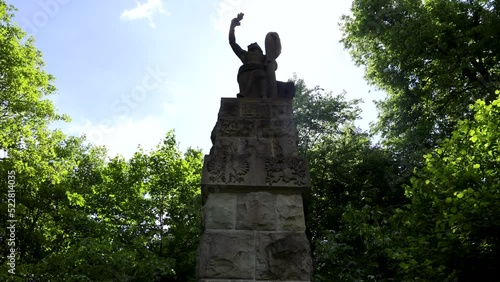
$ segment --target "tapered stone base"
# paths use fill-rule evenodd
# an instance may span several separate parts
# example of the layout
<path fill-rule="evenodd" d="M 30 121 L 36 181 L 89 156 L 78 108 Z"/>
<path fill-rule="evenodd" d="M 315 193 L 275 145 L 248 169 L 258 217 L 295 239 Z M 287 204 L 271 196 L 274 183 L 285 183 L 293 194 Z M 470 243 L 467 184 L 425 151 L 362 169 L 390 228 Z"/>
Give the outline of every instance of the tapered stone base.
<path fill-rule="evenodd" d="M 202 180 L 203 206 L 202 211 L 202 234 L 198 252 L 197 271 L 199 281 L 211 282 L 248 281 L 310 281 L 312 274 L 312 262 L 310 244 L 305 234 L 304 204 L 309 199 L 310 179 L 306 161 L 298 157 L 297 142 L 297 133 L 292 114 L 291 100 L 259 100 L 222 98 L 218 121 L 212 133 L 213 148 L 205 158 Z"/>

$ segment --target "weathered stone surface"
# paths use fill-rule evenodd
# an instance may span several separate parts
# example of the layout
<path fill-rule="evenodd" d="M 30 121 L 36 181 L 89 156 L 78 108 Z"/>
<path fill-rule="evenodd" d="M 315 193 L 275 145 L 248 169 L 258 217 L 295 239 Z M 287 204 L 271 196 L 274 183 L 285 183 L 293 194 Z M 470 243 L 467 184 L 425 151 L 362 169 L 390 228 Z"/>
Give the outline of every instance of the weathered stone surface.
<path fill-rule="evenodd" d="M 272 113 L 271 118 L 274 119 L 293 119 L 293 109 L 291 105 L 291 103 L 273 103 L 271 106 L 272 111 L 270 112 Z"/>
<path fill-rule="evenodd" d="M 256 137 L 255 126 L 255 121 L 251 119 L 245 118 L 226 118 L 224 119 L 219 119 L 216 124 L 212 132 L 212 141 L 214 141 L 220 137 Z"/>
<path fill-rule="evenodd" d="M 237 197 L 237 206 L 236 229 L 245 230 L 276 230 L 277 217 L 276 208 L 276 195 L 268 192 L 256 192 L 250 193 L 239 194 Z"/>
<path fill-rule="evenodd" d="M 256 128 L 258 128 L 257 132 L 256 133 L 256 137 L 261 138 L 273 138 L 274 135 L 273 130 L 271 127 L 271 121 L 268 119 L 258 119 L 260 120 L 256 120 Z"/>
<path fill-rule="evenodd" d="M 236 194 L 224 193 L 213 193 L 208 196 L 205 204 L 202 209 L 203 223 L 204 228 L 209 229 L 234 229 L 235 225 L 236 211 Z"/>
<path fill-rule="evenodd" d="M 277 231 L 305 231 L 305 223 L 304 210 L 302 196 L 299 194 L 277 194 L 276 197 L 277 224 Z"/>
<path fill-rule="evenodd" d="M 252 186 L 281 187 L 290 187 L 305 188 L 310 187 L 310 177 L 308 172 L 307 163 L 304 159 L 297 157 L 259 157 L 252 154 L 248 155 L 242 155 L 225 154 L 221 155 L 206 155 L 204 161 L 205 163 L 202 178 L 202 185 L 206 186 L 215 185 L 240 185 L 248 187 Z"/>
<path fill-rule="evenodd" d="M 274 144 L 272 139 L 262 138 L 247 137 L 235 138 L 221 137 L 223 138 L 217 138 L 213 143 L 210 153 L 210 155 L 225 155 L 229 154 L 236 155 L 245 155 L 246 157 L 250 157 L 254 156 L 263 157 L 274 156 L 274 152 L 276 145 Z"/>
<path fill-rule="evenodd" d="M 282 158 L 267 158 L 265 161 L 265 166 L 266 176 L 265 180 L 267 185 L 276 185 L 305 186 L 309 186 L 310 181 L 308 173 L 307 164 L 303 159 L 294 157 L 284 157 Z"/>
<path fill-rule="evenodd" d="M 285 82 L 277 81 L 277 85 L 278 95 L 279 98 L 289 99 L 293 99 L 294 96 L 295 98 L 295 86 L 293 82 Z"/>
<path fill-rule="evenodd" d="M 218 118 L 236 118 L 240 116 L 240 104 L 238 100 L 233 98 L 222 98 L 221 102 L 221 106 L 219 110 Z"/>
<path fill-rule="evenodd" d="M 202 182 L 211 182 L 227 184 L 233 184 L 244 183 L 248 178 L 248 174 L 250 170 L 250 162 L 246 156 L 242 155 L 226 154 L 221 155 L 207 156 L 206 155 L 204 169 L 202 177 Z"/>
<path fill-rule="evenodd" d="M 273 156 L 273 145 L 271 139 L 261 138 L 242 138 L 238 145 L 238 152 L 246 155 L 250 158 L 254 156 L 261 157 Z"/>
<path fill-rule="evenodd" d="M 273 141 L 273 157 L 298 157 L 298 143 L 297 138 L 291 137 L 286 137 L 282 138 L 274 138 Z"/>
<path fill-rule="evenodd" d="M 305 235 L 304 198 L 307 203 L 310 192 L 310 179 L 307 161 L 299 157 L 297 144 L 298 136 L 293 116 L 291 100 L 274 98 L 263 99 L 246 97 L 241 99 L 231 98 L 222 98 L 218 121 L 212 132 L 213 145 L 209 155 L 205 156 L 202 176 L 203 222 L 202 235 L 198 251 L 197 274 L 200 282 L 248 282 L 252 281 L 271 282 L 283 281 L 294 282 L 305 282 L 311 280 L 312 262 L 309 243 Z"/>
<path fill-rule="evenodd" d="M 281 137 L 297 137 L 298 135 L 298 131 L 297 131 L 295 122 L 292 117 L 287 119 L 279 119 L 271 120 L 271 129 L 273 133 L 273 136 L 278 138 Z"/>
<path fill-rule="evenodd" d="M 205 231 L 201 237 L 198 253 L 197 273 L 200 279 L 212 278 L 215 279 L 221 278 L 236 279 L 254 279 L 255 251 L 255 237 L 254 232 L 209 232 Z"/>
<path fill-rule="evenodd" d="M 286 137 L 297 137 L 297 133 L 295 123 L 293 119 L 293 113 L 291 101 L 278 100 L 272 99 L 267 100 L 237 99 L 223 98 L 219 114 L 219 118 L 212 132 L 211 138 L 214 143 L 218 138 L 231 137 L 257 137 L 261 138 Z"/>
<path fill-rule="evenodd" d="M 239 154 L 238 150 L 238 146 L 240 142 L 240 138 L 216 138 L 213 142 L 213 143 L 212 147 L 210 151 L 210 155 L 220 155 L 233 154 L 235 155 Z"/>
<path fill-rule="evenodd" d="M 297 138 L 292 137 L 272 138 L 273 137 L 266 138 L 262 137 L 258 138 L 252 137 L 218 137 L 213 143 L 213 145 L 210 151 L 210 155 L 221 155 L 225 154 L 242 155 L 264 157 L 283 157 L 288 156 L 297 157 L 298 155 Z"/>
<path fill-rule="evenodd" d="M 223 279 L 225 280 L 217 279 L 202 279 L 198 281 L 201 282 L 257 282 L 255 281 L 262 282 L 283 282 L 283 280 L 243 280 L 237 279 L 239 280 Z M 301 281 L 295 280 L 285 280 L 288 282 L 310 282 L 310 280 L 299 280 Z"/>
<path fill-rule="evenodd" d="M 312 271 L 312 261 L 310 247 L 307 237 L 304 233 L 285 232 L 275 233 L 266 233 L 262 232 L 257 235 L 256 252 L 256 280 L 282 280 L 289 281 L 293 280 L 306 281 L 311 279 Z"/>
<path fill-rule="evenodd" d="M 252 118 L 269 118 L 271 115 L 271 106 L 269 103 L 253 102 L 244 102 L 242 103 L 241 104 L 241 117 Z"/>
<path fill-rule="evenodd" d="M 223 279 L 225 280 L 215 279 L 202 279 L 198 281 L 201 282 L 255 282 L 255 280 L 239 280 L 241 279 L 235 280 L 229 280 Z M 268 282 L 266 281 L 261 281 L 264 282 Z"/>

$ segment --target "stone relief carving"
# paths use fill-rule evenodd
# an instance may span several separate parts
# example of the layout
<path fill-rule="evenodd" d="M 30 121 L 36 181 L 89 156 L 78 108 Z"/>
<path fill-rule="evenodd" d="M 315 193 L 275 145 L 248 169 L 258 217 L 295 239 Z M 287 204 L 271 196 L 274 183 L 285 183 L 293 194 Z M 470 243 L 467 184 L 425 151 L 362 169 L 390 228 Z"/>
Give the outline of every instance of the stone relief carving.
<path fill-rule="evenodd" d="M 210 155 L 214 155 L 215 154 L 219 155 L 224 154 L 238 154 L 238 148 L 239 140 L 236 138 L 217 138 L 213 143 L 213 145 L 210 151 Z"/>
<path fill-rule="evenodd" d="M 211 138 L 213 143 L 214 143 L 217 137 L 251 137 L 254 133 L 254 123 L 252 120 L 244 119 L 220 119 L 217 123 L 212 132 Z"/>
<path fill-rule="evenodd" d="M 272 121 L 271 126 L 272 130 L 274 134 L 274 137 L 297 137 L 298 133 L 294 122 L 293 119 L 278 119 L 280 120 L 276 120 Z"/>
<path fill-rule="evenodd" d="M 273 148 L 274 154 L 276 157 L 280 157 L 289 156 L 296 157 L 298 156 L 298 152 L 297 139 L 295 138 L 286 137 L 284 138 L 277 138 L 273 139 Z"/>
<path fill-rule="evenodd" d="M 251 160 L 256 156 L 263 157 L 267 157 L 273 154 L 273 142 L 271 139 L 263 138 L 218 138 L 214 143 L 210 151 L 210 155 L 218 154 L 216 155 L 224 154 L 228 154 L 241 155 L 245 156 Z"/>
<path fill-rule="evenodd" d="M 242 103 L 241 106 L 241 113 L 242 117 L 261 118 L 268 118 L 270 115 L 270 108 L 268 104 L 252 103 Z"/>
<path fill-rule="evenodd" d="M 245 178 L 248 173 L 250 169 L 250 165 L 247 156 L 241 155 L 223 154 L 214 156 L 207 162 L 207 169 L 209 176 L 210 181 L 215 182 L 221 182 L 226 184 L 231 183 L 241 183 L 245 181 Z"/>
<path fill-rule="evenodd" d="M 240 141 L 239 150 L 240 153 L 245 154 L 251 158 L 255 157 L 256 156 L 263 157 L 272 155 L 272 140 L 264 138 L 251 138 L 249 139 L 243 139 Z"/>
<path fill-rule="evenodd" d="M 265 161 L 266 183 L 270 185 L 277 183 L 292 184 L 292 185 L 301 186 L 306 184 L 306 166 L 304 160 L 297 158 L 267 158 Z"/>
<path fill-rule="evenodd" d="M 274 104 L 273 103 L 271 112 L 272 114 L 271 118 L 279 118 L 277 119 L 285 118 L 290 119 L 288 118 L 293 118 L 293 110 L 291 105 L 289 104 Z"/>
<path fill-rule="evenodd" d="M 237 101 L 233 101 L 231 102 L 225 101 L 225 102 L 221 104 L 221 107 L 218 114 L 218 118 L 235 118 L 239 117 L 239 110 L 240 112 L 239 104 Z"/>

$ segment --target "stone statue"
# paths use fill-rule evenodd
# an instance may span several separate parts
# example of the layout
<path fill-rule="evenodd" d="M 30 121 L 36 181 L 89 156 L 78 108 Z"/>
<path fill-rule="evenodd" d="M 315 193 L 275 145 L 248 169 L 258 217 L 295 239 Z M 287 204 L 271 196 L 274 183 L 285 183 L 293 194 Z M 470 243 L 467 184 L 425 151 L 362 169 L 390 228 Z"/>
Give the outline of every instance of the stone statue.
<path fill-rule="evenodd" d="M 257 43 L 248 44 L 248 51 L 243 50 L 236 42 L 235 37 L 235 27 L 240 25 L 240 21 L 243 19 L 244 13 L 239 13 L 236 18 L 232 19 L 229 34 L 229 42 L 232 49 L 244 64 L 239 69 L 237 78 L 240 92 L 237 97 L 273 98 L 278 97 L 278 88 L 275 75 L 277 67 L 276 58 L 281 54 L 281 45 L 279 35 L 275 32 L 269 32 L 266 36 L 265 41 L 266 55 L 264 55 L 262 50 Z"/>

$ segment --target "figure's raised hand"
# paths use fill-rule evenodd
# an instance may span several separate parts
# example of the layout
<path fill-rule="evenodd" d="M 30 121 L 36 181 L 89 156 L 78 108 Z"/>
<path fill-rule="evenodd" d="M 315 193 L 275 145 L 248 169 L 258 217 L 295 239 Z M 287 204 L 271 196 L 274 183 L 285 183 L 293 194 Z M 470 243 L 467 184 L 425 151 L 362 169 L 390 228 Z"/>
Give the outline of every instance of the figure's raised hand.
<path fill-rule="evenodd" d="M 243 19 L 244 13 L 239 13 L 236 18 L 239 20 L 237 21 L 241 21 Z"/>
<path fill-rule="evenodd" d="M 244 14 L 243 13 L 239 13 L 236 18 L 233 18 L 231 22 L 231 26 L 233 27 L 238 26 L 242 23 L 239 22 L 243 19 Z"/>

